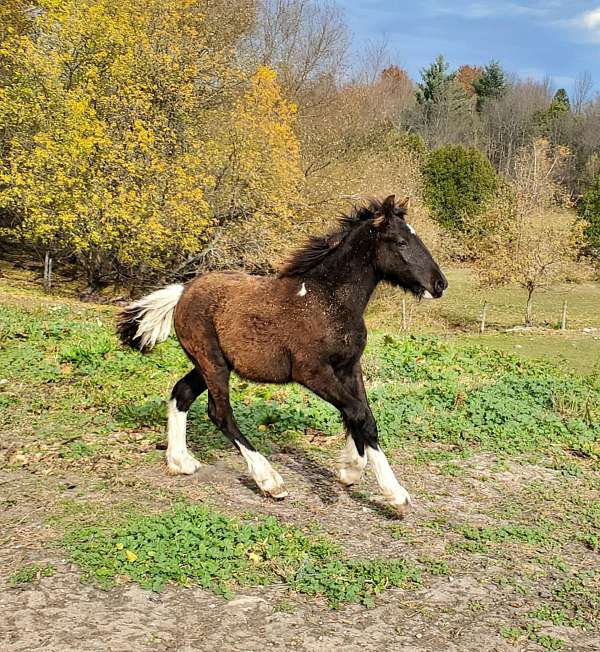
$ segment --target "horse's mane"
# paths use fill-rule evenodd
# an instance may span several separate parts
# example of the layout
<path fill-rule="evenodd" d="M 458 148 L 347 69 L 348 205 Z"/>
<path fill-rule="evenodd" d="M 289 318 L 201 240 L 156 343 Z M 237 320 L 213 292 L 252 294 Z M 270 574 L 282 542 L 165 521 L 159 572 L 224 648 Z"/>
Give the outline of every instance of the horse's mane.
<path fill-rule="evenodd" d="M 305 273 L 323 261 L 325 257 L 340 246 L 350 232 L 360 224 L 375 217 L 381 213 L 382 202 L 374 198 L 369 200 L 368 204 L 360 206 L 354 206 L 350 212 L 341 214 L 338 218 L 338 229 L 323 236 L 310 236 L 306 243 L 294 252 L 283 264 L 279 272 L 279 277 L 291 277 Z"/>

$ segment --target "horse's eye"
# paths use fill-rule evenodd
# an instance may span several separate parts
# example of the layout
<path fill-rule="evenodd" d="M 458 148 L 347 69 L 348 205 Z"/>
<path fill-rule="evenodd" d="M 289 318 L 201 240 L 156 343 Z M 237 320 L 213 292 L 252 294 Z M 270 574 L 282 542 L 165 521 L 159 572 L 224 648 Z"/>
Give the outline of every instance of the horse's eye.
<path fill-rule="evenodd" d="M 408 244 L 407 241 L 401 238 L 400 237 L 397 241 L 397 243 L 401 248 L 405 248 Z"/>

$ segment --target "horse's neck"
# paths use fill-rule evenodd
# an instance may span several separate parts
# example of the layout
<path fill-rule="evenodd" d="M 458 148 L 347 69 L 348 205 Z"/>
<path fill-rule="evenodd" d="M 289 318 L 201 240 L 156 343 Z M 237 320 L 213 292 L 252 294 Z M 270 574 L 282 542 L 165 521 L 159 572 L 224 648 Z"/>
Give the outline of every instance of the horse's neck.
<path fill-rule="evenodd" d="M 345 251 L 340 251 L 329 257 L 319 270 L 323 285 L 332 296 L 334 301 L 343 305 L 349 312 L 358 316 L 362 316 L 376 287 L 379 280 L 372 263 L 372 258 L 366 242 L 364 249 L 356 249 Z"/>

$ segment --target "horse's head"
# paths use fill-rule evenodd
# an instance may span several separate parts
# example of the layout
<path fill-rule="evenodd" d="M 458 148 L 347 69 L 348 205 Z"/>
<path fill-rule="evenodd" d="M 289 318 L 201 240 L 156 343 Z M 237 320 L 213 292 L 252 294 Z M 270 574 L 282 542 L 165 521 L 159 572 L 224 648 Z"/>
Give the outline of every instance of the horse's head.
<path fill-rule="evenodd" d="M 429 251 L 405 218 L 408 208 L 408 199 L 397 203 L 394 195 L 390 195 L 381 204 L 380 209 L 374 217 L 372 224 L 376 234 L 375 261 L 376 270 L 382 279 L 409 291 L 419 298 L 440 298 L 448 285 L 447 280 Z"/>

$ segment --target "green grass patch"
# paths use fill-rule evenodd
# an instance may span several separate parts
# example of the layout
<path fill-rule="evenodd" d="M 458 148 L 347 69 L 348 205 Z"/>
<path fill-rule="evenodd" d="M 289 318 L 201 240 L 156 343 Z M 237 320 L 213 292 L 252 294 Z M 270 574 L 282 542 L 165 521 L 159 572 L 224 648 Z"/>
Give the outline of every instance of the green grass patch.
<path fill-rule="evenodd" d="M 102 587 L 108 588 L 121 581 L 135 581 L 145 588 L 160 592 L 168 583 L 183 586 L 200 586 L 230 598 L 236 587 L 263 585 L 284 581 L 292 590 L 310 595 L 322 595 L 334 609 L 345 603 L 372 605 L 374 596 L 389 587 L 410 588 L 420 585 L 420 575 L 416 566 L 402 560 L 354 560 L 345 558 L 338 547 L 324 538 L 304 534 L 299 529 L 282 524 L 272 516 L 245 521 L 225 516 L 201 506 L 179 505 L 163 515 L 138 517 L 118 529 L 90 527 L 70 531 L 65 538 L 65 544 L 73 561 L 81 567 L 85 577 L 93 579 Z"/>
<path fill-rule="evenodd" d="M 468 541 L 485 546 L 489 544 L 508 543 L 525 543 L 533 546 L 548 545 L 555 545 L 557 541 L 554 535 L 554 529 L 552 525 L 545 523 L 538 526 L 515 525 L 509 524 L 497 527 L 487 527 L 463 525 L 457 528 L 457 531 Z"/>
<path fill-rule="evenodd" d="M 600 377 L 571 374 L 548 362 L 527 360 L 511 354 L 430 336 L 393 337 L 373 333 L 364 360 L 370 399 L 384 447 L 415 450 L 414 463 L 439 462 L 441 474 L 460 475 L 464 470 L 454 461 L 482 450 L 504 455 L 543 459 L 572 475 L 580 474 L 585 465 L 598 464 L 600 432 Z M 121 347 L 114 333 L 114 310 L 63 305 L 25 309 L 10 305 L 0 305 L 0 366 L 5 383 L 0 386 L 0 424 L 30 436 L 34 442 L 57 442 L 61 458 L 74 461 L 107 453 L 107 434 L 126 429 L 163 431 L 166 421 L 166 400 L 173 384 L 189 370 L 189 362 L 173 337 L 147 356 Z M 235 414 L 241 428 L 264 453 L 269 453 L 274 445 L 301 444 L 304 432 L 310 429 L 333 435 L 344 429 L 336 409 L 300 387 L 253 384 L 234 377 L 231 392 Z M 206 396 L 201 396 L 191 409 L 189 435 L 190 445 L 204 461 L 229 444 L 206 416 Z M 13 389 L 26 382 L 27 396 Z"/>
<path fill-rule="evenodd" d="M 49 563 L 45 564 L 39 564 L 35 563 L 23 567 L 14 572 L 8 579 L 8 585 L 12 588 L 16 588 L 33 582 L 43 577 L 49 577 L 54 575 L 55 569 L 53 565 Z"/>

